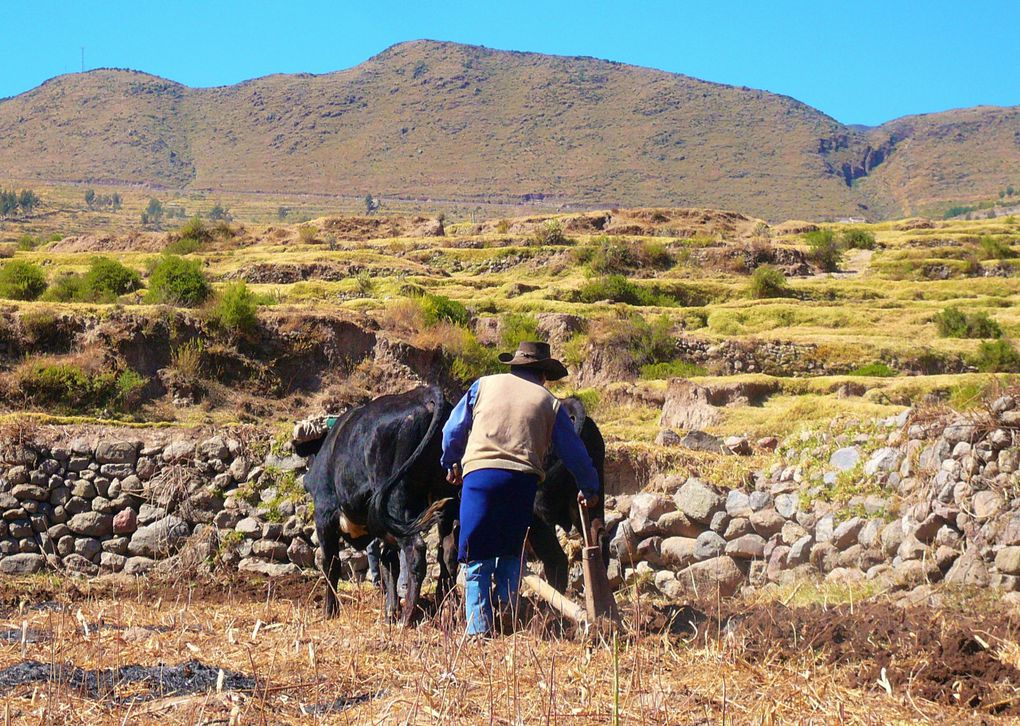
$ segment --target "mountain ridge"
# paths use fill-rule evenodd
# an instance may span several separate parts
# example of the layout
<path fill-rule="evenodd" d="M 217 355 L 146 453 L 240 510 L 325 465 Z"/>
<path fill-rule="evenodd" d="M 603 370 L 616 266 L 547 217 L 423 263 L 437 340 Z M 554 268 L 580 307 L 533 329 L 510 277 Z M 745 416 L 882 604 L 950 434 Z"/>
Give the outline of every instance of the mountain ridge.
<path fill-rule="evenodd" d="M 354 67 L 321 74 L 271 74 L 229 85 L 195 88 L 135 69 L 100 69 L 54 77 L 25 93 L 0 101 L 0 167 L 12 178 L 87 182 L 108 179 L 155 186 L 236 191 L 370 194 L 478 200 L 543 200 L 575 207 L 636 206 L 712 206 L 736 209 L 772 219 L 859 216 L 875 219 L 914 213 L 922 207 L 991 196 L 1011 182 L 1010 172 L 1020 165 L 1020 107 L 985 106 L 901 117 L 876 127 L 849 126 L 792 97 L 603 59 L 496 50 L 441 41 L 411 41 L 395 44 Z"/>

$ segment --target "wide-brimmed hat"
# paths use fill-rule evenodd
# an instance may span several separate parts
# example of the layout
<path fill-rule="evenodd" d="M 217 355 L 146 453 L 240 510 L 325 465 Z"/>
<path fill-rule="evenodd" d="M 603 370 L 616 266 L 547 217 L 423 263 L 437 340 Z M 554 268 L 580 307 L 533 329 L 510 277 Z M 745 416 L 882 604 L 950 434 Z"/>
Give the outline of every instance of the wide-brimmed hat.
<path fill-rule="evenodd" d="M 549 343 L 527 341 L 520 343 L 517 350 L 513 353 L 501 353 L 498 357 L 501 363 L 513 366 L 523 366 L 541 370 L 545 372 L 547 380 L 553 381 L 561 379 L 568 375 L 568 371 L 562 363 L 552 357 Z"/>

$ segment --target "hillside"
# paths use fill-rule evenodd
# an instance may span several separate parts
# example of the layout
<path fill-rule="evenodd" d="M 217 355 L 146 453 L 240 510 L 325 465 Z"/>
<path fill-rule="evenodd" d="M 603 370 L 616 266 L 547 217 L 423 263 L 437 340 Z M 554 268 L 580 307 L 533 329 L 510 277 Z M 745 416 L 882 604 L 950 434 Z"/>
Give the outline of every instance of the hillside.
<path fill-rule="evenodd" d="M 421 41 L 399 44 L 349 70 L 323 75 L 275 75 L 221 88 L 195 89 L 134 71 L 100 70 L 58 77 L 29 92 L 0 102 L 0 167 L 9 179 L 124 183 L 225 192 L 371 194 L 401 198 L 518 203 L 524 200 L 589 207 L 650 205 L 727 207 L 768 218 L 893 217 L 951 202 L 991 197 L 1012 181 L 1008 171 L 1019 166 L 1018 109 L 977 108 L 898 120 L 875 129 L 846 126 L 795 99 L 607 61 L 499 51 L 450 43 Z"/>

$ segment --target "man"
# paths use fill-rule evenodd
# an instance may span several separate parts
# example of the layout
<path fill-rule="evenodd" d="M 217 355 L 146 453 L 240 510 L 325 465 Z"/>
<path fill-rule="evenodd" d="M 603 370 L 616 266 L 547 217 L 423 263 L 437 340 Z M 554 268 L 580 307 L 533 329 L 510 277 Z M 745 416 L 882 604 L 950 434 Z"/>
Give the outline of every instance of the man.
<path fill-rule="evenodd" d="M 510 366 L 510 373 L 483 377 L 474 383 L 454 409 L 443 431 L 443 452 L 441 461 L 451 483 L 462 486 L 458 559 L 465 564 L 467 633 L 471 636 L 485 636 L 491 631 L 493 620 L 491 589 L 494 578 L 497 603 L 504 608 L 512 605 L 519 586 L 524 541 L 530 525 L 537 487 L 544 477 L 543 465 L 551 445 L 579 484 L 578 501 L 589 507 L 597 505 L 599 482 L 592 461 L 561 403 L 544 386 L 567 375 L 566 367 L 551 357 L 548 343 L 522 342 L 515 353 L 500 354 L 499 361 Z"/>

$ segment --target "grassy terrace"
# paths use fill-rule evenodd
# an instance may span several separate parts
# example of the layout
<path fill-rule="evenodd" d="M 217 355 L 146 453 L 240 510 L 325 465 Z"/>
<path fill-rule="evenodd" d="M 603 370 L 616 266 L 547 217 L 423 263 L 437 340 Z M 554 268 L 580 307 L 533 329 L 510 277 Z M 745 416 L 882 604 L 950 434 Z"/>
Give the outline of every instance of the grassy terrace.
<path fill-rule="evenodd" d="M 261 318 L 330 311 L 376 321 L 385 329 L 423 347 L 440 346 L 465 361 L 464 375 L 480 372 L 497 347 L 534 332 L 537 313 L 578 315 L 587 327 L 570 339 L 554 341 L 574 368 L 584 361 L 584 375 L 569 384 L 586 392 L 611 439 L 650 443 L 657 432 L 658 403 L 669 377 L 683 374 L 706 386 L 753 381 L 767 384 L 772 394 L 757 405 L 728 407 L 716 433 L 784 434 L 803 424 L 821 424 L 836 416 L 889 415 L 933 392 L 962 405 L 994 380 L 990 372 L 1014 373 L 1014 363 L 981 361 L 982 337 L 946 337 L 935 321 L 948 307 L 992 319 L 1005 346 L 1020 333 L 1020 284 L 1012 274 L 1020 246 L 1020 226 L 1012 219 L 917 224 L 911 221 L 855 226 L 873 235 L 873 249 L 849 249 L 833 275 L 819 271 L 803 234 L 790 224 L 768 228 L 744 217 L 726 227 L 711 217 L 699 229 L 678 230 L 675 218 L 626 210 L 612 214 L 630 225 L 614 235 L 577 227 L 576 215 L 447 222 L 444 236 L 412 236 L 404 223 L 400 237 L 334 232 L 327 218 L 300 224 L 231 223 L 184 256 L 198 262 L 216 292 L 241 279 L 262 305 Z M 74 229 L 107 221 L 117 243 L 80 244 L 70 253 L 66 240 L 8 249 L 15 259 L 39 265 L 50 283 L 67 273 L 83 273 L 97 254 L 108 254 L 145 276 L 160 257 L 159 248 L 181 236 L 164 220 L 169 235 L 148 234 L 143 245 L 118 238 L 140 201 L 125 195 L 125 211 L 78 223 L 65 211 L 55 216 Z M 675 350 L 674 341 L 681 336 L 745 347 L 751 357 L 769 340 L 786 345 L 790 359 L 749 375 L 716 359 L 694 362 Z M 166 310 L 146 304 L 144 288 L 109 303 L 4 302 L 28 315 L 126 310 L 156 316 Z M 751 293 L 751 273 L 757 263 L 772 259 L 799 274 L 788 275 L 777 297 L 756 300 Z M 481 353 L 472 331 L 480 317 L 504 318 L 503 338 Z M 23 234 L 53 234 L 47 221 L 8 225 L 0 234 L 15 241 Z M 450 299 L 467 317 L 422 309 L 432 296 Z M 26 362 L 12 359 L 5 363 L 9 376 Z M 8 404 L 8 410 L 42 410 L 46 407 Z M 216 302 L 208 302 L 196 315 L 209 317 Z M 187 411 L 177 411 L 176 420 L 190 421 Z M 64 411 L 68 414 L 95 415 L 97 411 Z M 839 236 L 847 228 L 825 224 Z M 54 205 L 71 203 L 69 198 L 48 200 Z"/>

